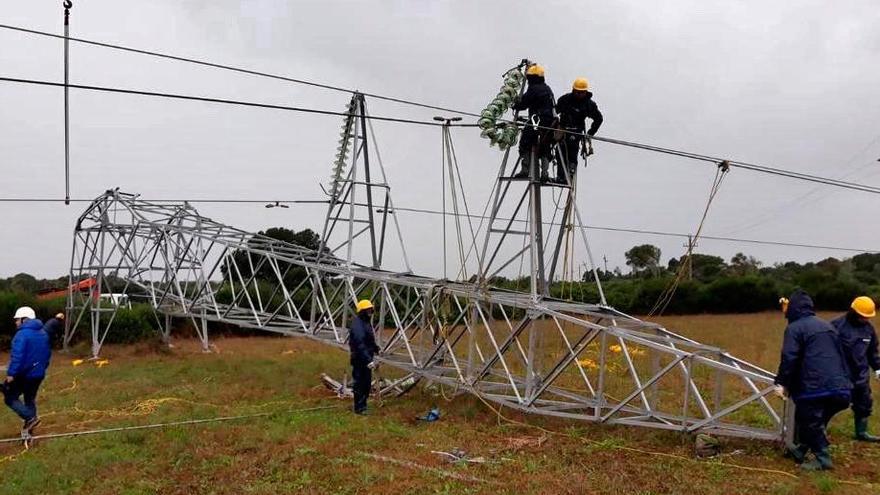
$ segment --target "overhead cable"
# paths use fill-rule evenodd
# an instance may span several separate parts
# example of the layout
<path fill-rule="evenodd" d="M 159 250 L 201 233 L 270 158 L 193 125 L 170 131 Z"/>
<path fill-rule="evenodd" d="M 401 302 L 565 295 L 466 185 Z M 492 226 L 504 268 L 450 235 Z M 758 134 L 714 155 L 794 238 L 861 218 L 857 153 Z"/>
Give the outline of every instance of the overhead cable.
<path fill-rule="evenodd" d="M 170 93 L 138 90 L 112 87 L 60 83 L 51 81 L 0 77 L 0 82 L 6 82 L 54 87 L 71 88 L 89 91 L 105 92 L 112 93 L 164 98 L 242 106 L 325 115 L 340 116 L 345 116 L 349 114 L 344 112 L 257 102 Z M 438 127 L 446 125 L 438 122 L 378 116 L 373 115 L 366 117 L 373 120 Z M 476 124 L 451 124 L 457 127 L 472 127 Z"/>
<path fill-rule="evenodd" d="M 68 37 L 69 41 L 150 56 L 183 62 L 235 72 L 250 75 L 273 79 L 334 91 L 352 94 L 359 93 L 371 98 L 413 106 L 471 116 L 478 117 L 479 115 L 475 113 L 464 112 L 447 108 L 440 106 L 422 103 L 405 99 L 375 94 L 327 84 L 260 71 L 186 57 L 178 56 L 150 50 L 140 49 L 116 44 L 72 37 Z M 64 37 L 57 34 L 10 25 L 0 24 L 0 29 L 4 29 L 53 38 L 63 39 Z"/>
<path fill-rule="evenodd" d="M 880 251 L 868 249 L 779 241 L 706 235 L 701 235 L 700 239 L 724 242 L 763 245 L 861 253 L 876 253 Z M 329 200 L 277 200 L 205 198 L 207 199 L 189 198 L 191 199 L 143 199 L 143 201 L 154 203 L 183 203 L 222 204 L 226 203 L 241 204 L 327 204 Z M 584 229 L 610 232 L 648 235 L 662 237 L 688 238 L 691 234 L 676 232 L 620 227 L 589 225 L 584 225 Z M 486 220 L 490 218 L 486 215 L 456 213 L 423 208 L 415 208 L 399 206 L 391 209 L 391 214 L 395 211 L 456 217 L 457 216 L 475 219 Z M 0 203 L 8 202 L 13 203 L 49 203 L 64 202 L 64 198 L 0 198 Z M 70 202 L 81 203 L 90 203 L 95 200 L 80 198 L 71 198 Z M 559 226 L 558 222 L 554 223 L 544 222 L 545 226 Z M 498 217 L 497 220 L 508 221 L 511 219 Z M 356 203 L 355 206 L 366 206 L 366 203 Z M 525 220 L 514 219 L 515 222 L 525 222 Z"/>
<path fill-rule="evenodd" d="M 479 117 L 478 113 L 423 103 L 411 100 L 355 90 L 348 88 L 223 64 L 109 43 L 80 38 L 68 37 L 69 41 L 183 62 L 304 85 L 351 94 L 359 93 L 371 98 L 413 106 L 475 117 Z M 880 188 L 767 166 L 706 155 L 630 141 L 592 135 L 590 139 L 602 142 L 718 164 L 725 162 L 731 167 L 743 169 L 875 194 L 880 194 Z M 59 39 L 66 38 L 57 34 L 4 24 L 0 24 L 0 29 L 4 29 Z M 423 125 L 430 125 L 425 121 L 409 121 L 405 119 L 375 118 L 375 120 L 385 120 Z M 217 99 L 194 97 L 188 98 L 180 98 L 221 103 L 232 103 Z M 277 105 L 259 104 L 247 104 L 251 106 L 290 110 Z M 310 112 L 331 115 L 343 115 L 337 112 L 314 111 Z M 138 94 L 152 96 L 160 95 L 133 91 L 129 94 Z M 559 131 L 560 130 L 537 126 L 541 129 Z M 473 123 L 459 126 L 475 127 Z M 512 125 L 512 121 L 502 121 Z"/>

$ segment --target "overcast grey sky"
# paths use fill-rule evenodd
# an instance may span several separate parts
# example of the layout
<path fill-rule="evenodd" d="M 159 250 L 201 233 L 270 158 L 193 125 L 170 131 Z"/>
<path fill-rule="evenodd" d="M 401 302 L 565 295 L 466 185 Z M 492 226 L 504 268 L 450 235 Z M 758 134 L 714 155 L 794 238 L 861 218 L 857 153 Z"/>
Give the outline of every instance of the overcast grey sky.
<path fill-rule="evenodd" d="M 525 57 L 542 63 L 557 97 L 565 93 L 575 76 L 588 76 L 606 121 L 600 134 L 877 185 L 880 180 L 880 12 L 875 1 L 824 2 L 582 1 L 383 2 L 180 0 L 127 1 L 78 0 L 72 11 L 72 35 L 199 58 L 478 112 L 496 93 L 502 72 Z M 71 189 L 74 197 L 93 197 L 114 186 L 150 197 L 317 199 L 330 171 L 341 118 L 71 90 Z M 708 219 L 704 233 L 880 249 L 873 221 L 880 197 L 825 187 L 804 198 L 815 185 L 734 169 L 722 187 Z M 714 172 L 711 165 L 599 143 L 589 167 L 580 174 L 580 206 L 588 224 L 689 232 L 697 225 Z M 343 94 L 83 45 L 71 44 L 71 82 L 215 96 L 342 111 L 348 97 Z M 60 89 L 0 84 L 0 197 L 64 197 L 62 100 Z M 1 276 L 24 272 L 54 277 L 68 271 L 72 226 L 85 205 L 0 203 Z M 376 132 L 398 206 L 440 208 L 440 130 L 376 122 Z M 53 80 L 62 79 L 62 42 L 0 30 L 0 75 Z M 267 210 L 262 205 L 197 205 L 204 215 L 251 231 L 279 225 L 318 228 L 323 211 L 319 205 Z M 453 131 L 472 209 L 483 207 L 501 156 L 471 128 Z M 399 213 L 415 271 L 433 276 L 440 272 L 440 217 Z M 61 1 L 4 1 L 0 22 L 61 33 Z M 590 233 L 597 256 L 607 255 L 611 266 L 624 264 L 622 253 L 636 243 L 650 242 L 662 247 L 664 260 L 682 254 L 682 240 L 596 231 Z M 741 250 L 768 263 L 846 255 L 829 251 L 706 242 L 697 250 L 727 258 Z M 438 112 L 369 100 L 370 113 L 427 120 Z"/>

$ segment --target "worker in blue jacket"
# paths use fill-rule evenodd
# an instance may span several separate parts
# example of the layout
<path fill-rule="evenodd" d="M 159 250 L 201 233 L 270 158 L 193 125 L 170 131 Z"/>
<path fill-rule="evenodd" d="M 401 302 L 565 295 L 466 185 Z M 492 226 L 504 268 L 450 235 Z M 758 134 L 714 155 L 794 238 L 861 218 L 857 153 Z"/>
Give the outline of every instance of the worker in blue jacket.
<path fill-rule="evenodd" d="M 356 306 L 356 316 L 352 322 L 349 335 L 350 361 L 352 368 L 354 405 L 353 409 L 356 414 L 367 415 L 367 401 L 372 385 L 372 370 L 378 365 L 374 360 L 375 355 L 379 352 L 371 322 L 374 309 L 370 300 L 360 300 Z"/>
<path fill-rule="evenodd" d="M 21 307 L 15 313 L 14 317 L 17 331 L 12 341 L 10 361 L 7 367 L 3 390 L 5 404 L 23 419 L 22 436 L 30 435 L 39 424 L 40 420 L 37 414 L 36 398 L 38 390 L 45 376 L 51 357 L 50 337 L 44 329 L 43 323 L 37 318 L 33 309 L 29 307 Z"/>
<path fill-rule="evenodd" d="M 853 301 L 849 311 L 831 322 L 837 329 L 850 371 L 853 384 L 852 397 L 852 408 L 854 415 L 854 430 L 856 440 L 871 442 L 880 442 L 880 437 L 872 435 L 868 432 L 868 419 L 872 413 L 872 399 L 870 383 L 871 369 L 880 379 L 880 354 L 876 332 L 869 320 L 876 315 L 875 303 L 870 297 L 860 296 Z"/>
<path fill-rule="evenodd" d="M 816 317 L 811 296 L 799 289 L 790 296 L 786 314 L 788 324 L 784 333 L 779 369 L 776 377 L 777 393 L 789 396 L 795 403 L 795 416 L 797 436 L 801 444 L 789 447 L 789 453 L 807 470 L 818 470 L 831 469 L 833 465 L 828 448 L 829 444 L 825 431 L 828 423 L 835 414 L 849 407 L 852 385 L 849 372 L 836 330 L 831 324 Z M 813 452 L 815 459 L 809 462 L 803 462 L 809 451 Z"/>

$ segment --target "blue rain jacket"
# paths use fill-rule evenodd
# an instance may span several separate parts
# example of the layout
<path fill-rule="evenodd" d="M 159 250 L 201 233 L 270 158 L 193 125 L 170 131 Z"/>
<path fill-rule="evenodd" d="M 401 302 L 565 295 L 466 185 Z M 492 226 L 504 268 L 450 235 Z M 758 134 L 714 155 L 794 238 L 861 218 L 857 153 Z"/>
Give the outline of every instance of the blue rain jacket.
<path fill-rule="evenodd" d="M 7 376 L 31 378 L 43 378 L 49 365 L 51 354 L 49 336 L 43 329 L 43 323 L 38 319 L 27 319 L 20 326 L 12 341 L 11 358 L 6 372 Z"/>
<path fill-rule="evenodd" d="M 785 330 L 779 369 L 774 383 L 784 386 L 793 399 L 808 399 L 838 395 L 849 395 L 852 388 L 849 372 L 836 330 L 831 324 L 815 316 L 812 299 L 805 291 L 798 290 L 791 295 L 786 315 L 789 323 Z"/>

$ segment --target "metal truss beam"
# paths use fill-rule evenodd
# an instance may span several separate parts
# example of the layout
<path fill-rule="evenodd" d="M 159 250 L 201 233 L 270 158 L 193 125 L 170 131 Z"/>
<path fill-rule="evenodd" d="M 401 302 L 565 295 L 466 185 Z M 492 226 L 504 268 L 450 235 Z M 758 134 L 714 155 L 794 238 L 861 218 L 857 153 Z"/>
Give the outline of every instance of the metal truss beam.
<path fill-rule="evenodd" d="M 528 413 L 604 423 L 772 440 L 782 438 L 788 428 L 785 401 L 772 395 L 774 374 L 724 352 L 602 305 L 585 304 L 488 288 L 479 283 L 455 282 L 380 270 L 225 225 L 201 215 L 189 204 L 155 204 L 118 191 L 108 191 L 91 203 L 76 224 L 71 261 L 71 283 L 94 276 L 100 291 L 126 293 L 133 300 L 150 305 L 166 339 L 170 316 L 193 321 L 205 350 L 209 349 L 208 321 L 288 335 L 307 337 L 337 348 L 345 348 L 355 300 L 372 298 L 383 326 L 377 333 L 381 362 L 408 377 L 440 383 Z M 118 322 L 119 308 L 99 298 L 70 290 L 65 343 L 69 343 L 79 327 L 90 329 L 92 354 L 98 356 L 107 335 Z"/>

